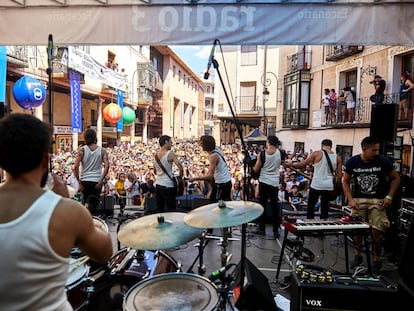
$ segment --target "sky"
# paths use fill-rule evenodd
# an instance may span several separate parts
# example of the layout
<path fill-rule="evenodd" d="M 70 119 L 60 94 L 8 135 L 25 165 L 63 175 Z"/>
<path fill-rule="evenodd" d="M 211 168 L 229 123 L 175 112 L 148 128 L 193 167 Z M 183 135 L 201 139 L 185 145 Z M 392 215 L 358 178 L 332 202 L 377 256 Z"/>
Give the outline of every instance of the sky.
<path fill-rule="evenodd" d="M 181 45 L 183 46 L 168 46 L 193 70 L 193 72 L 199 75 L 204 73 L 206 70 L 210 54 L 212 47 L 210 46 L 187 46 Z"/>

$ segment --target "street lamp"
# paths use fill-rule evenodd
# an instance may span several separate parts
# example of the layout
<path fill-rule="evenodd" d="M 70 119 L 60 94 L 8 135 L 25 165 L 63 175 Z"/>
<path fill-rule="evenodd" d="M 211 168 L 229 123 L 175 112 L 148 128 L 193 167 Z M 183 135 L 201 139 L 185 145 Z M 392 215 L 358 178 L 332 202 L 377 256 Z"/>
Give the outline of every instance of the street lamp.
<path fill-rule="evenodd" d="M 261 82 L 264 87 L 264 89 L 262 93 L 263 95 L 263 119 L 265 135 L 267 135 L 268 128 L 267 127 L 267 119 L 265 107 L 266 107 L 266 103 L 268 100 L 270 94 L 268 86 L 269 87 L 270 87 L 272 83 L 272 79 L 267 77 L 267 75 L 269 75 L 273 76 L 276 81 L 276 92 L 275 109 L 276 119 L 277 117 L 277 110 L 278 96 L 279 82 L 278 78 L 276 74 L 272 72 L 264 72 L 261 78 Z"/>

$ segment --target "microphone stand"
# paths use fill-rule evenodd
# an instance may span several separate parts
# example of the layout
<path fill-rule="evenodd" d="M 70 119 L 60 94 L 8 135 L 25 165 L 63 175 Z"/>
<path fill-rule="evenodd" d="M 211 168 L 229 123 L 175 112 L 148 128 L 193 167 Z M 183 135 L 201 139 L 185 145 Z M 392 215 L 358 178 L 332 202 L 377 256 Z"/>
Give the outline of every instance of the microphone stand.
<path fill-rule="evenodd" d="M 232 106 L 227 92 L 219 69 L 218 63 L 212 55 L 212 62 L 214 69 L 216 69 L 222 87 L 229 107 L 237 130 L 241 141 L 243 153 L 244 153 L 244 158 L 243 162 L 244 166 L 244 199 L 248 197 L 250 187 L 247 186 L 247 172 L 248 164 L 250 164 L 251 160 L 244 141 L 242 131 Z M 245 273 L 245 268 L 246 246 L 246 233 L 247 223 L 242 224 L 242 240 L 241 245 L 240 276 L 240 283 L 239 285 L 241 294 L 243 292 Z"/>
<path fill-rule="evenodd" d="M 52 87 L 53 89 L 52 83 L 53 65 L 52 61 L 53 53 L 53 38 L 51 34 L 49 34 L 48 39 L 47 53 L 48 57 L 48 67 L 46 71 L 48 75 L 48 91 L 49 95 L 48 99 L 49 113 L 49 123 L 52 128 L 53 128 L 53 120 L 52 111 L 53 107 L 52 94 Z M 50 154 L 53 155 L 53 147 L 54 141 L 53 132 L 52 134 L 52 142 L 50 146 Z M 53 164 L 53 160 L 51 155 L 50 157 L 50 165 L 49 169 L 51 173 L 52 172 Z"/>

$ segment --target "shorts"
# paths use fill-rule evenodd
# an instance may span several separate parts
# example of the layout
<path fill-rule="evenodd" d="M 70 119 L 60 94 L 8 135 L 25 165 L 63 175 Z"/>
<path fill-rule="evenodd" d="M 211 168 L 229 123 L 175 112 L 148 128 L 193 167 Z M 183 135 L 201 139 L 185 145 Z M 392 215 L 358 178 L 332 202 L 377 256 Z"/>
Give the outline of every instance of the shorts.
<path fill-rule="evenodd" d="M 349 109 L 355 108 L 355 102 L 353 101 L 349 101 L 349 103 L 348 101 L 346 105 L 348 110 Z"/>
<path fill-rule="evenodd" d="M 387 231 L 390 226 L 390 223 L 386 213 L 386 210 L 381 207 L 383 199 L 369 198 L 355 198 L 355 200 L 359 206 L 359 210 L 352 209 L 351 215 L 356 215 L 361 216 L 363 220 L 369 223 L 373 228 L 383 232 Z"/>

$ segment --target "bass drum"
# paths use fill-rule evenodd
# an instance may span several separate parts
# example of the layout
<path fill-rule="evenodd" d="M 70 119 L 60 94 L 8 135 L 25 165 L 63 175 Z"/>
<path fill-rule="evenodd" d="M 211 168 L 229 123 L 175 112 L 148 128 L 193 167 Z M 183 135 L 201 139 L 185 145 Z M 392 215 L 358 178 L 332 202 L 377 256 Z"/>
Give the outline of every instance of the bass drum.
<path fill-rule="evenodd" d="M 161 251 L 154 252 L 150 251 L 141 251 L 128 248 L 124 248 L 114 254 L 108 263 L 105 273 L 94 282 L 94 291 L 89 300 L 88 310 L 93 311 L 105 311 L 122 310 L 122 305 L 124 297 L 130 288 L 141 280 L 152 277 L 154 275 L 172 272 L 178 272 L 179 270 L 177 263 L 174 259 L 167 254 Z"/>

